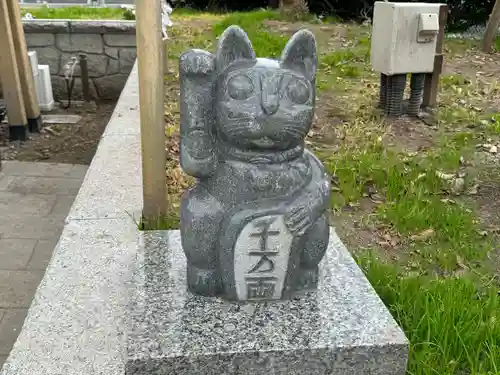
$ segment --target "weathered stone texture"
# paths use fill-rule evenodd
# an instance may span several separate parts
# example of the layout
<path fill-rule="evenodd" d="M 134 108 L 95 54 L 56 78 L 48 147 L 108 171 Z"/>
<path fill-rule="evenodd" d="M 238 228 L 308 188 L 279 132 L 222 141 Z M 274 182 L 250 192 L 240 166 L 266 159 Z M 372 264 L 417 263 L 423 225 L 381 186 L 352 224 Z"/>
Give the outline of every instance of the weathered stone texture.
<path fill-rule="evenodd" d="M 109 58 L 108 61 L 108 63 L 106 71 L 106 75 L 110 75 L 119 73 L 120 71 L 120 65 L 118 60 L 113 59 Z"/>
<path fill-rule="evenodd" d="M 114 75 L 109 75 L 94 79 L 95 86 L 96 86 L 99 98 L 104 99 L 113 99 L 119 96 L 128 78 L 128 74 L 116 74 Z"/>
<path fill-rule="evenodd" d="M 136 44 L 136 36 L 134 35 L 112 34 L 105 34 L 104 37 L 104 43 L 108 46 L 126 47 L 135 46 Z"/>
<path fill-rule="evenodd" d="M 26 34 L 26 41 L 28 48 L 37 47 L 42 47 L 53 46 L 55 42 L 55 35 L 53 34 Z"/>
<path fill-rule="evenodd" d="M 118 48 L 105 46 L 104 49 L 105 54 L 111 58 L 116 59 L 120 58 L 119 57 L 119 50 Z"/>
<path fill-rule="evenodd" d="M 53 91 L 54 97 L 62 99 L 67 101 L 68 94 L 64 77 L 58 76 L 53 76 L 52 81 Z M 83 89 L 81 80 L 78 76 L 75 80 L 73 89 L 72 94 L 72 100 L 83 100 Z M 99 98 L 95 89 L 92 79 L 89 80 L 90 95 L 95 99 Z"/>
<path fill-rule="evenodd" d="M 53 47 L 35 47 L 29 49 L 35 51 L 36 51 L 39 65 L 49 65 L 51 75 L 52 74 L 58 74 L 59 72 L 61 56 L 61 52 L 57 49 Z"/>
<path fill-rule="evenodd" d="M 135 62 L 137 56 L 136 53 L 136 48 L 123 48 L 119 50 L 120 66 L 120 72 L 126 74 L 130 73 L 131 70 Z"/>
<path fill-rule="evenodd" d="M 67 98 L 67 90 L 64 75 L 64 67 L 73 57 L 77 57 L 81 53 L 87 54 L 87 65 L 90 78 L 111 77 L 98 80 L 96 84 L 99 88 L 98 91 L 91 81 L 91 94 L 98 99 L 101 91 L 106 99 L 117 99 L 122 89 L 126 77 L 130 72 L 136 60 L 136 52 L 135 21 L 85 21 L 63 20 L 37 20 L 23 22 L 26 39 L 29 50 L 36 51 L 39 63 L 50 67 L 53 89 L 56 99 Z M 80 77 L 82 73 L 78 64 L 74 70 L 75 84 L 73 92 L 73 98 L 81 98 L 82 94 Z"/>
<path fill-rule="evenodd" d="M 105 55 L 101 54 L 87 54 L 87 64 L 89 77 L 98 77 L 102 76 L 106 74 L 107 63 L 109 58 Z M 60 74 L 63 75 L 64 73 L 64 67 L 71 59 L 74 56 L 78 57 L 78 53 L 62 53 L 60 69 Z M 75 68 L 74 72 L 74 76 L 79 77 L 81 76 L 81 69 L 79 63 Z"/>
<path fill-rule="evenodd" d="M 56 34 L 56 45 L 61 51 L 68 52 L 74 52 L 76 51 L 88 53 L 104 53 L 104 48 L 101 34 Z"/>

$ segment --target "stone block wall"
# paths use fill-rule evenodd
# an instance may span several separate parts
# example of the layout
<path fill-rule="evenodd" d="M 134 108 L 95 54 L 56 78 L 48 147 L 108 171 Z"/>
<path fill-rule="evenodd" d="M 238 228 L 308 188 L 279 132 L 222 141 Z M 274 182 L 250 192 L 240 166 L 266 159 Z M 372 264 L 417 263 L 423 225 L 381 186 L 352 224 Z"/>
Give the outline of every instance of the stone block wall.
<path fill-rule="evenodd" d="M 79 53 L 86 53 L 91 93 L 95 99 L 101 100 L 118 99 L 136 59 L 136 48 L 135 21 L 99 21 L 77 20 L 24 20 L 23 23 L 28 50 L 36 51 L 39 64 L 49 65 L 52 79 L 54 95 L 55 99 L 67 99 L 67 90 L 64 75 L 64 66 L 70 61 L 73 56 L 78 57 Z M 80 77 L 80 66 L 76 67 L 74 74 L 76 78 L 71 99 L 77 100 L 82 98 L 82 85 Z"/>

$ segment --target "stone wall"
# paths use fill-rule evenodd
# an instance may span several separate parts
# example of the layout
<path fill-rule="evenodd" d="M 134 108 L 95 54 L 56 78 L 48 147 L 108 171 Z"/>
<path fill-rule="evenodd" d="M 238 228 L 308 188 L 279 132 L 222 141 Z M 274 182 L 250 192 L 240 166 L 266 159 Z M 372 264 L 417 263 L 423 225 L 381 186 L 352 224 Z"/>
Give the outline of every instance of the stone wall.
<path fill-rule="evenodd" d="M 136 59 L 136 48 L 135 21 L 104 21 L 72 20 L 25 20 L 23 23 L 28 49 L 37 52 L 39 64 L 45 64 L 50 66 L 54 95 L 55 99 L 67 99 L 67 90 L 64 75 L 64 66 L 70 61 L 73 56 L 78 57 L 78 53 L 86 53 L 91 93 L 94 98 L 103 100 L 118 99 Z M 82 99 L 82 84 L 80 78 L 80 70 L 79 65 L 75 70 L 76 77 L 72 95 L 72 99 Z"/>

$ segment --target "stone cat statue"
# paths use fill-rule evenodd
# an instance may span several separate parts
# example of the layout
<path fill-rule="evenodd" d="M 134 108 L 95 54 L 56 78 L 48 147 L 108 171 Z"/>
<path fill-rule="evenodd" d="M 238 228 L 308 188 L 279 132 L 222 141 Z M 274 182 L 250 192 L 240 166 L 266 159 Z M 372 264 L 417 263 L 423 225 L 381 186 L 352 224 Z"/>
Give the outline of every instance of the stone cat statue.
<path fill-rule="evenodd" d="M 330 181 L 321 162 L 304 147 L 304 140 L 312 124 L 315 107 L 315 79 L 317 64 L 316 40 L 313 34 L 306 30 L 298 31 L 288 42 L 279 61 L 257 57 L 246 33 L 238 26 L 231 26 L 220 37 L 215 55 L 203 50 L 189 50 L 180 57 L 181 106 L 181 165 L 185 172 L 197 178 L 196 185 L 184 193 L 181 203 L 181 238 L 188 265 L 187 274 L 188 289 L 194 293 L 206 296 L 221 296 L 226 299 L 243 301 L 285 299 L 300 291 L 315 290 L 318 280 L 318 266 L 328 246 L 329 228 L 327 217 L 331 191 Z"/>

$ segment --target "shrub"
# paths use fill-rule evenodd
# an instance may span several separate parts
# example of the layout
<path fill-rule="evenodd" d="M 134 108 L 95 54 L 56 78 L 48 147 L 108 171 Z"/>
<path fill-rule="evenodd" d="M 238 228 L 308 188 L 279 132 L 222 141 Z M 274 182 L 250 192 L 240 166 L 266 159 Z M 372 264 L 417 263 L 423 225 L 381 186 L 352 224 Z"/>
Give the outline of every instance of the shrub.
<path fill-rule="evenodd" d="M 452 31 L 465 30 L 471 26 L 485 24 L 494 5 L 494 0 L 449 0 L 445 2 L 449 5 L 450 12 L 448 20 L 448 29 Z M 343 20 L 351 20 L 362 21 L 371 19 L 372 15 L 374 0 L 308 0 L 307 4 L 311 12 L 319 15 L 328 16 L 336 16 Z M 173 3 L 176 7 L 185 6 L 201 9 L 216 9 L 232 11 L 239 11 L 263 8 L 280 4 L 275 0 L 249 0 L 243 1 L 221 0 L 175 0 Z M 437 2 L 442 3 L 445 1 L 439 0 L 428 0 L 428 2 Z"/>

